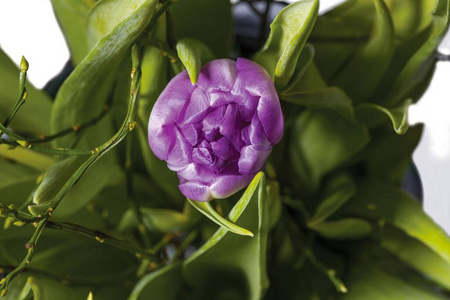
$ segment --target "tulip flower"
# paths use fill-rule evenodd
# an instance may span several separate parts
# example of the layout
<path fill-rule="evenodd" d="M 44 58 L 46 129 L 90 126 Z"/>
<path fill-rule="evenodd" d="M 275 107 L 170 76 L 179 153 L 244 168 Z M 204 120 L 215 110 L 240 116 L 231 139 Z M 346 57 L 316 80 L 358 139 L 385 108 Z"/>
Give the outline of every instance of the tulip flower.
<path fill-rule="evenodd" d="M 156 102 L 150 116 L 148 132 L 149 145 L 159 159 L 166 161 L 169 169 L 176 172 L 180 180 L 179 188 L 186 197 L 199 201 L 226 198 L 247 186 L 255 175 L 262 170 L 273 146 L 281 140 L 284 128 L 284 122 L 279 100 L 273 81 L 263 68 L 250 60 L 239 58 L 237 62 L 226 59 L 213 60 L 201 68 L 197 83 L 193 85 L 186 71 L 180 73 L 171 80 Z"/>

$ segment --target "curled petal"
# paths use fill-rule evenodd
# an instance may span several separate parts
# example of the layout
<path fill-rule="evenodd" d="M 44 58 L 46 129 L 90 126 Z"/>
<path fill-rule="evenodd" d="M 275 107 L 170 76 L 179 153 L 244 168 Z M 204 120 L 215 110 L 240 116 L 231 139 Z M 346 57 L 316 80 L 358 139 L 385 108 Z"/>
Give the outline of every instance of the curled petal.
<path fill-rule="evenodd" d="M 149 124 L 148 133 L 148 138 L 149 144 L 153 152 L 159 159 L 163 160 L 167 160 L 169 155 L 173 148 L 176 141 L 176 128 L 174 125 L 160 126 L 156 124 L 150 120 Z"/>
<path fill-rule="evenodd" d="M 217 178 L 215 182 L 211 185 L 210 190 L 214 199 L 221 199 L 226 198 L 232 195 L 242 189 L 246 187 L 251 181 L 255 174 L 246 174 L 244 175 L 231 175 L 221 176 Z"/>
<path fill-rule="evenodd" d="M 257 149 L 252 145 L 246 146 L 241 150 L 241 156 L 238 163 L 239 169 L 239 173 L 244 174 L 254 174 L 258 172 L 262 169 L 267 158 L 271 152 L 271 148 L 265 149 Z"/>
<path fill-rule="evenodd" d="M 233 93 L 238 94 L 242 94 L 242 90 L 246 90 L 253 96 L 274 95 L 278 95 L 272 81 L 268 73 L 260 66 L 254 62 L 243 58 L 238 58 L 236 64 L 236 69 L 237 73 L 235 85 L 233 89 Z"/>
<path fill-rule="evenodd" d="M 181 130 L 183 135 L 188 142 L 193 146 L 197 145 L 201 140 L 201 125 L 197 123 L 193 123 L 195 124 L 188 124 L 184 126 Z"/>
<path fill-rule="evenodd" d="M 220 159 L 225 160 L 230 160 L 239 156 L 239 152 L 235 149 L 232 143 L 226 137 L 222 137 L 216 142 L 211 142 L 211 146 L 213 151 Z"/>
<path fill-rule="evenodd" d="M 191 95 L 195 88 L 190 82 L 189 76 L 185 70 L 171 80 L 165 90 L 161 93 L 152 110 L 150 117 L 150 123 L 156 124 L 160 126 L 172 124 L 176 122 L 189 100 Z"/>
<path fill-rule="evenodd" d="M 175 143 L 168 155 L 167 160 L 168 165 L 171 170 L 176 171 L 182 169 L 190 163 L 192 159 L 192 148 L 187 142 L 177 128 L 175 131 Z"/>
<path fill-rule="evenodd" d="M 179 185 L 179 188 L 183 195 L 187 197 L 188 198 L 198 201 L 205 202 L 212 200 L 214 198 L 210 190 L 210 186 L 200 183 L 190 181 L 192 182 L 187 182 Z"/>
<path fill-rule="evenodd" d="M 219 59 L 221 60 L 212 61 L 203 66 L 200 73 L 196 85 L 205 91 L 209 93 L 213 92 L 222 91 L 228 92 L 232 89 L 236 79 L 236 64 L 234 61 L 227 59 Z"/>
<path fill-rule="evenodd" d="M 196 88 L 193 92 L 184 111 L 183 119 L 178 123 L 183 124 L 189 124 L 201 121 L 205 116 L 210 106 L 209 100 L 207 95 L 201 89 Z"/>
<path fill-rule="evenodd" d="M 231 104 L 226 107 L 226 111 L 224 116 L 220 124 L 220 133 L 231 141 L 238 152 L 243 145 L 242 139 L 241 141 L 240 137 L 240 133 L 242 121 L 240 115 L 238 107 L 234 104 Z"/>
<path fill-rule="evenodd" d="M 254 147 L 258 149 L 263 148 L 271 148 L 272 146 L 267 137 L 264 128 L 261 123 L 257 115 L 256 114 L 253 118 L 251 123 L 248 128 L 248 134 L 250 142 Z"/>
<path fill-rule="evenodd" d="M 280 104 L 278 96 L 272 96 L 262 96 L 259 102 L 257 109 L 257 114 L 260 121 L 264 129 L 264 131 L 268 139 L 273 145 L 278 143 L 281 139 L 283 134 L 284 126 L 284 122 Z"/>
<path fill-rule="evenodd" d="M 216 176 L 208 167 L 202 166 L 196 163 L 191 163 L 188 165 L 183 169 L 178 171 L 178 175 L 182 177 L 185 181 L 194 181 L 199 179 L 197 178 L 201 178 L 203 183 L 208 184 L 210 184 L 215 180 Z"/>

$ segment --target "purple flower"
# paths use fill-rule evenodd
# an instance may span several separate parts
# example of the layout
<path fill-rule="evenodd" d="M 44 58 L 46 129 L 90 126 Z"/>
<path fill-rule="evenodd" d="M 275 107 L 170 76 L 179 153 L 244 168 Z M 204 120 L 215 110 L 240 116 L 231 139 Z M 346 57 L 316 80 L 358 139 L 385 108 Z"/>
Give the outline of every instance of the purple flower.
<path fill-rule="evenodd" d="M 201 70 L 197 83 L 193 86 L 186 71 L 179 74 L 172 79 L 155 104 L 150 117 L 148 135 L 150 147 L 159 159 L 167 161 L 168 168 L 176 172 L 180 180 L 179 188 L 186 197 L 199 201 L 206 201 L 228 197 L 248 185 L 257 172 L 263 169 L 266 160 L 275 144 L 281 140 L 284 127 L 284 123 L 279 100 L 272 80 L 263 68 L 250 60 L 239 58 L 236 62 L 226 59 L 214 60 L 205 65 Z"/>

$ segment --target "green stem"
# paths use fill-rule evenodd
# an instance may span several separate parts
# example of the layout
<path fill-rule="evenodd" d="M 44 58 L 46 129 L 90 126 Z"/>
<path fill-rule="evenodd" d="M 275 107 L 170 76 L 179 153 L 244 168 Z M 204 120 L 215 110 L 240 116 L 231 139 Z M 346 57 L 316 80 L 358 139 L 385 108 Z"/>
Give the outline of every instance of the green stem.
<path fill-rule="evenodd" d="M 27 250 L 27 254 L 20 264 L 13 270 L 4 278 L 0 282 L 1 286 L 1 290 L 0 295 L 2 296 L 6 295 L 9 283 L 25 269 L 30 263 L 32 259 L 37 243 L 42 232 L 47 222 L 47 219 L 43 219 L 38 223 L 35 231 L 31 238 L 25 246 Z"/>
<path fill-rule="evenodd" d="M 157 258 L 152 254 L 150 252 L 131 242 L 126 240 L 121 240 L 113 237 L 105 233 L 95 230 L 90 229 L 83 226 L 67 222 L 55 222 L 49 221 L 46 227 L 50 228 L 80 234 L 94 239 L 100 243 L 109 245 L 129 252 L 134 254 L 139 257 L 144 257 L 152 262 L 158 262 Z"/>
<path fill-rule="evenodd" d="M 10 113 L 6 119 L 3 123 L 4 127 L 8 127 L 9 125 L 20 108 L 26 101 L 28 94 L 25 87 L 26 82 L 26 78 L 29 65 L 24 56 L 22 56 L 22 60 L 20 65 L 19 86 L 18 99 L 16 103 Z"/>
<path fill-rule="evenodd" d="M 12 132 L 6 127 L 2 124 L 0 124 L 0 132 L 4 133 L 19 145 L 26 148 L 39 152 L 47 154 L 55 155 L 76 156 L 85 155 L 89 155 L 93 154 L 93 150 L 80 150 L 76 149 L 56 148 L 47 148 L 32 144 L 20 136 Z"/>
<path fill-rule="evenodd" d="M 97 123 L 109 112 L 110 108 L 111 107 L 107 104 L 99 115 L 93 118 L 87 122 L 82 124 L 78 124 L 66 129 L 52 135 L 44 136 L 46 135 L 41 135 L 39 138 L 35 139 L 30 139 L 29 142 L 34 144 L 38 143 L 42 143 L 49 142 L 53 140 L 64 136 L 71 133 L 80 133 L 84 130 L 91 126 L 95 125 Z"/>

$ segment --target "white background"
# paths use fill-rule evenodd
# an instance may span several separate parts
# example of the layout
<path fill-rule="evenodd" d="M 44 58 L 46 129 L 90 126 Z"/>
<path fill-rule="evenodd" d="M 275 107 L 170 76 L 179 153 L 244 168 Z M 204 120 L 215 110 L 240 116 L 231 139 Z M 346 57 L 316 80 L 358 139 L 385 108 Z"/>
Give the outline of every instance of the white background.
<path fill-rule="evenodd" d="M 449 103 L 450 77 L 450 62 L 438 63 L 436 74 L 428 91 L 418 105 L 410 107 L 410 124 L 423 122 L 427 125 L 420 145 L 413 156 L 418 168 L 423 183 L 425 207 L 426 211 L 450 233 L 450 226 L 450 107 Z M 0 47 L 18 64 L 23 54 L 30 63 L 29 79 L 36 87 L 43 87 L 45 83 L 60 71 L 69 58 L 69 52 L 52 12 L 50 0 L 0 0 Z M 321 0 L 321 12 L 325 11 L 342 0 Z M 441 52 L 450 54 L 450 38 L 446 38 L 441 47 Z"/>

